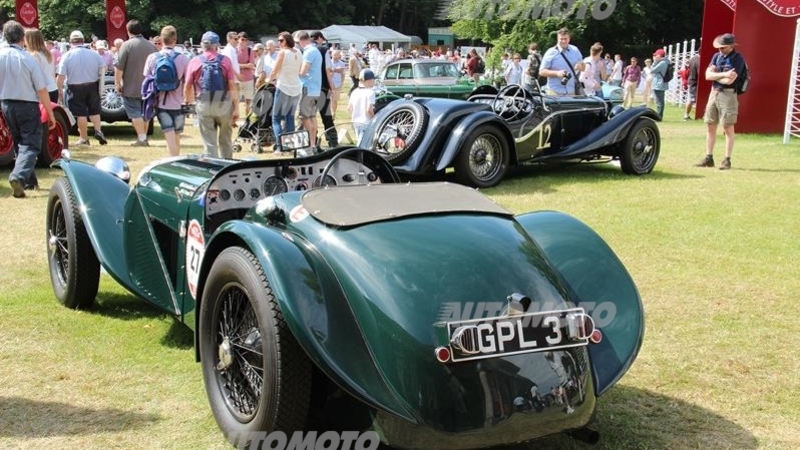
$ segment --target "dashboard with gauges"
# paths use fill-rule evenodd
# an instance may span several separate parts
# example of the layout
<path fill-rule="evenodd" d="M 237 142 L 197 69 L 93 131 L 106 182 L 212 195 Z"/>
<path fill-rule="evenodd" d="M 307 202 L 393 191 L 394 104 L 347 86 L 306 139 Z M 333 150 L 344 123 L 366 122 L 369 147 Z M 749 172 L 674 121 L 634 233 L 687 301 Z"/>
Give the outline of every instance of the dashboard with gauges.
<path fill-rule="evenodd" d="M 340 158 L 328 170 L 323 179 L 323 173 L 330 160 L 324 159 L 319 161 L 287 160 L 266 160 L 255 163 L 238 164 L 216 177 L 207 190 L 206 209 L 208 215 L 232 209 L 248 209 L 264 198 L 292 191 L 301 191 L 323 186 L 380 183 L 380 177 L 368 166 L 351 159 Z"/>

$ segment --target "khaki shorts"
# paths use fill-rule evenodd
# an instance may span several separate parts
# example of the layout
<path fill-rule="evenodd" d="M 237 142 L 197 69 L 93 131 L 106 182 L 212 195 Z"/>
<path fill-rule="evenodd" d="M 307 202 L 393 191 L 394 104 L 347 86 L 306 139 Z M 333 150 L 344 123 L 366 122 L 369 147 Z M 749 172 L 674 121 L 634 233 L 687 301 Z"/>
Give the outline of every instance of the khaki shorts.
<path fill-rule="evenodd" d="M 317 96 L 310 96 L 306 94 L 303 94 L 300 101 L 298 111 L 298 115 L 302 118 L 313 118 L 318 114 L 320 107 L 324 105 L 325 99 L 322 94 Z"/>
<path fill-rule="evenodd" d="M 241 97 L 245 100 L 252 100 L 254 96 L 255 91 L 254 84 L 254 79 L 249 81 L 242 81 L 239 85 L 239 93 Z"/>
<path fill-rule="evenodd" d="M 731 126 L 736 124 L 738 115 L 738 96 L 733 89 L 720 91 L 712 88 L 705 111 L 704 118 L 704 122 L 708 124 L 720 123 L 724 126 Z"/>

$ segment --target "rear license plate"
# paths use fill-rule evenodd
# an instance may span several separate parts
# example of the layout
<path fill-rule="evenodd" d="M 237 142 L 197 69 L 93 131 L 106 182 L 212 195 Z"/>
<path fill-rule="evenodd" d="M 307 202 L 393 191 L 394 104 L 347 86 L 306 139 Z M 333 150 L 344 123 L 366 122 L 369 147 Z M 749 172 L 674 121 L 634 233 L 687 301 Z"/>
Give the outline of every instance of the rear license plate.
<path fill-rule="evenodd" d="M 560 349 L 587 345 L 594 326 L 592 319 L 580 308 L 541 312 L 447 323 L 448 333 L 450 339 L 451 361 L 456 362 Z"/>

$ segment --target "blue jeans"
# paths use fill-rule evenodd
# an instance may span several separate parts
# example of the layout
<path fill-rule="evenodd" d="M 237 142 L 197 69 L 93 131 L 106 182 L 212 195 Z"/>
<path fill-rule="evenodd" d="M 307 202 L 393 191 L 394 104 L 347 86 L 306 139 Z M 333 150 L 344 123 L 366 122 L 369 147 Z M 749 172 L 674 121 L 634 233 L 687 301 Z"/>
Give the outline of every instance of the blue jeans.
<path fill-rule="evenodd" d="M 30 102 L 7 100 L 2 100 L 2 110 L 13 140 L 13 149 L 16 154 L 16 162 L 8 180 L 18 180 L 27 186 L 36 183 L 35 166 L 37 158 L 41 151 L 43 129 L 38 102 Z"/>
<path fill-rule="evenodd" d="M 274 97 L 272 112 L 272 125 L 276 143 L 280 142 L 279 137 L 282 133 L 295 131 L 294 117 L 297 106 L 300 99 L 300 95 L 294 96 L 290 96 L 279 89 L 276 89 Z M 282 129 L 281 125 L 281 121 L 285 121 L 286 129 Z"/>
<path fill-rule="evenodd" d="M 653 94 L 655 98 L 656 109 L 659 116 L 659 120 L 662 120 L 663 118 L 665 103 L 665 90 L 653 90 Z"/>

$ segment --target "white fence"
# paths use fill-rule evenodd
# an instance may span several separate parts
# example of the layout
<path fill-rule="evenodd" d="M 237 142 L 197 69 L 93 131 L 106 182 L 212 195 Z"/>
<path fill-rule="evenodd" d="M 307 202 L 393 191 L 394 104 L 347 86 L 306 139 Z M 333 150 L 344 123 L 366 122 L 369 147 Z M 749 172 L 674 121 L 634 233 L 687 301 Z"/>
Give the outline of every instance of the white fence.
<path fill-rule="evenodd" d="M 689 96 L 688 89 L 684 89 L 682 85 L 680 76 L 678 74 L 680 70 L 687 66 L 691 57 L 699 53 L 699 48 L 695 45 L 699 43 L 694 38 L 690 41 L 684 41 L 664 47 L 667 57 L 674 65 L 675 72 L 673 78 L 669 83 L 669 88 L 665 95 L 665 103 L 681 106 L 685 105 L 688 101 Z M 701 68 L 702 72 L 705 69 Z"/>
<path fill-rule="evenodd" d="M 787 107 L 786 112 L 784 129 L 783 144 L 789 143 L 792 136 L 800 138 L 800 74 L 798 67 L 800 64 L 800 19 L 798 19 L 796 29 L 792 63 L 790 75 L 790 85 L 788 91 Z"/>

